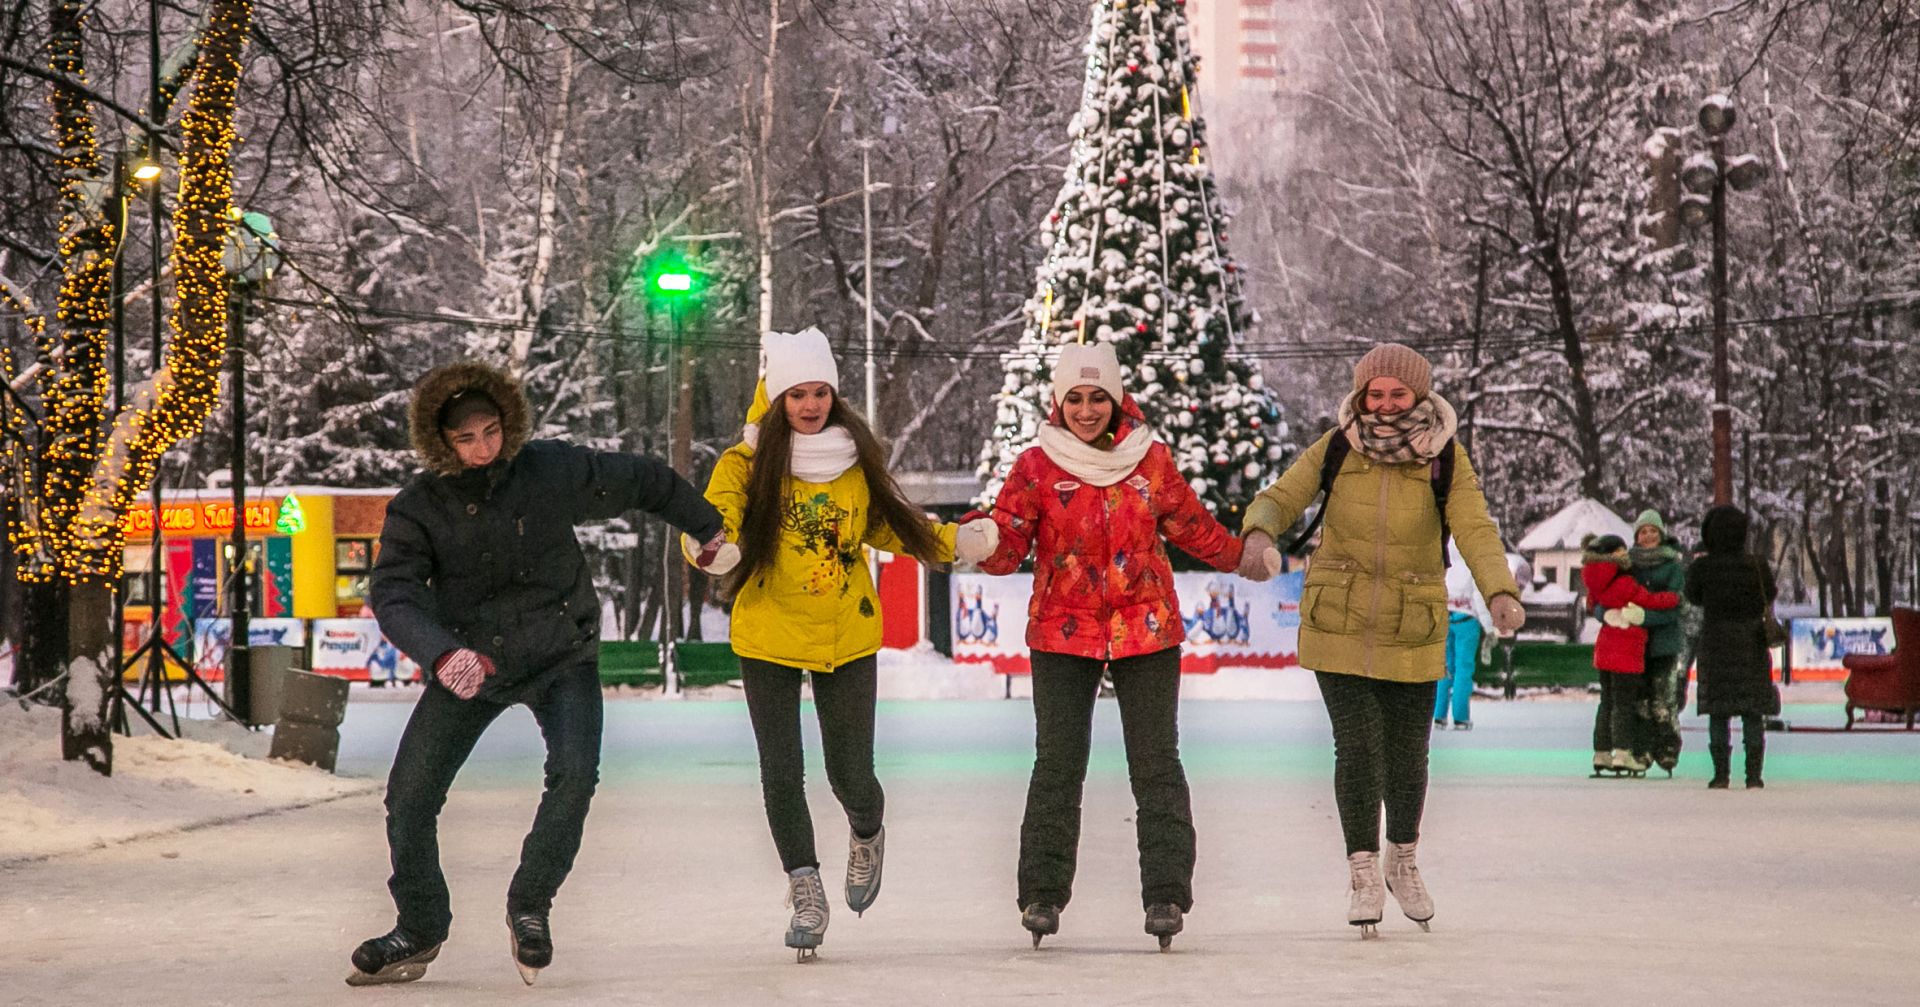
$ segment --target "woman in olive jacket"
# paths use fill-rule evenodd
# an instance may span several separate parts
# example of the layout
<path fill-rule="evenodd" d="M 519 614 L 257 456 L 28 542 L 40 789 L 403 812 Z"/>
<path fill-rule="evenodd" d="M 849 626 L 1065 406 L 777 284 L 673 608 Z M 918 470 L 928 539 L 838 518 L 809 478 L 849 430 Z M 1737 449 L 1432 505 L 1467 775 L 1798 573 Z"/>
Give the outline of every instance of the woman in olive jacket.
<path fill-rule="evenodd" d="M 1763 559 L 1746 551 L 1749 519 L 1741 509 L 1725 505 L 1712 508 L 1702 521 L 1701 538 L 1707 554 L 1693 562 L 1686 575 L 1685 598 L 1704 610 L 1697 655 L 1699 679 L 1697 712 L 1709 718 L 1709 748 L 1715 769 L 1710 789 L 1727 789 L 1730 775 L 1730 718 L 1741 717 L 1747 788 L 1761 788 L 1765 743 L 1763 718 L 1780 713 L 1780 696 L 1771 676 L 1771 656 L 1765 640 L 1764 622 L 1777 590 L 1772 572 Z"/>
<path fill-rule="evenodd" d="M 1424 927 L 1435 911 L 1414 862 L 1426 789 L 1428 750 L 1436 681 L 1444 676 L 1447 623 L 1443 522 L 1434 485 L 1451 451 L 1445 520 L 1491 613 L 1496 632 L 1509 636 L 1525 622 L 1516 585 L 1466 452 L 1455 444 L 1456 412 L 1430 388 L 1430 364 L 1414 350 L 1400 344 L 1382 344 L 1358 361 L 1350 395 L 1340 404 L 1338 429 L 1322 437 L 1248 506 L 1244 526 L 1248 551 L 1265 549 L 1299 518 L 1318 492 L 1321 468 L 1333 437 L 1345 438 L 1350 448 L 1330 488 L 1321 544 L 1307 568 L 1300 608 L 1299 661 L 1314 670 L 1331 719 L 1335 744 L 1335 791 L 1348 853 L 1351 893 L 1349 921 L 1370 937 L 1385 908 L 1378 853 L 1383 801 L 1387 841 L 1386 884 L 1407 916 Z"/>

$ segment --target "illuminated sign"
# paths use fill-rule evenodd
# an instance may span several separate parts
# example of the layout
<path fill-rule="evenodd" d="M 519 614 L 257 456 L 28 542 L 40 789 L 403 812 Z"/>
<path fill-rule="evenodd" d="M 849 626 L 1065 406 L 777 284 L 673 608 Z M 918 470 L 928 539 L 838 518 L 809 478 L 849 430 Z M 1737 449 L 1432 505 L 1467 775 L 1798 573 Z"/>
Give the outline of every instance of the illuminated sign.
<path fill-rule="evenodd" d="M 161 529 L 164 534 L 181 536 L 231 534 L 233 527 L 233 509 L 230 501 L 207 501 L 164 505 L 161 509 Z M 292 497 L 274 500 L 255 500 L 247 502 L 244 515 L 245 529 L 248 534 L 264 535 L 279 531 L 283 534 L 294 534 L 306 528 L 304 513 Z M 150 506 L 129 511 L 122 517 L 121 526 L 125 535 L 131 539 L 151 536 L 154 530 L 153 512 Z"/>

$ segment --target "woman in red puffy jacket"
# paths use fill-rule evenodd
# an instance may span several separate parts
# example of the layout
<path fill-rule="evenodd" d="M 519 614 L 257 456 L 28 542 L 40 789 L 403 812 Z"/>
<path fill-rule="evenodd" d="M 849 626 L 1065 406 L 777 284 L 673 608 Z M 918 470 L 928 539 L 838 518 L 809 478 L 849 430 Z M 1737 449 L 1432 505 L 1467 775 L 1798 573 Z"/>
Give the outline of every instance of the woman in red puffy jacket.
<path fill-rule="evenodd" d="M 1178 755 L 1176 716 L 1184 625 L 1163 538 L 1212 567 L 1264 581 L 1280 564 L 1272 547 L 1243 557 L 1242 543 L 1207 512 L 1121 386 L 1119 362 L 1110 343 L 1065 346 L 1052 375 L 1054 409 L 1036 444 L 1017 458 L 999 494 L 992 517 L 999 526 L 999 547 L 979 568 L 991 574 L 1012 574 L 1032 549 L 1036 556 L 1027 640 L 1031 654 L 1036 753 L 1022 828 L 1018 883 L 1022 922 L 1035 939 L 1054 933 L 1071 893 L 1094 706 L 1103 672 L 1110 671 L 1120 710 L 1130 779 L 1136 802 L 1145 929 L 1167 946 L 1190 908 L 1195 839 L 1187 785 Z"/>
<path fill-rule="evenodd" d="M 1645 668 L 1649 631 L 1643 626 L 1646 609 L 1666 611 L 1678 607 L 1679 595 L 1672 591 L 1652 592 L 1635 580 L 1627 544 L 1618 535 L 1606 535 L 1583 542 L 1582 580 L 1586 590 L 1589 609 L 1604 610 L 1603 625 L 1596 640 L 1594 663 L 1601 680 L 1601 703 L 1596 715 L 1594 775 L 1606 773 L 1641 775 L 1648 767 L 1649 729 L 1641 710 L 1649 694 Z M 1603 751 L 1601 738 L 1610 738 L 1612 747 Z"/>

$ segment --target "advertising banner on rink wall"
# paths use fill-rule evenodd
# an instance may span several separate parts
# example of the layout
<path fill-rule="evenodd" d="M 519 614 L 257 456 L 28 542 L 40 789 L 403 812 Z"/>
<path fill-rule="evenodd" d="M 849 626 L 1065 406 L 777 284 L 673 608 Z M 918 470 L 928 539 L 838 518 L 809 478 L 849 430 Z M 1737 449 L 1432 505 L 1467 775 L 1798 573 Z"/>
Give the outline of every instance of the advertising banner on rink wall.
<path fill-rule="evenodd" d="M 1208 572 L 1175 573 L 1175 584 L 1187 636 L 1182 659 L 1183 673 L 1211 673 L 1222 667 L 1286 668 L 1296 666 L 1300 598 L 1304 573 L 1296 570 L 1259 585 L 1232 575 Z M 999 577 L 963 572 L 951 577 L 952 636 L 955 662 L 982 662 L 1001 674 L 1025 674 L 1030 671 L 1025 640 L 1032 586 L 1031 573 Z"/>
<path fill-rule="evenodd" d="M 403 656 L 383 635 L 376 620 L 367 618 L 314 619 L 312 661 L 315 672 L 364 681 L 397 682 L 418 680 L 419 668 Z"/>
<path fill-rule="evenodd" d="M 1864 618 L 1795 618 L 1790 623 L 1789 663 L 1792 681 L 1843 681 L 1847 674 L 1841 660 L 1849 654 L 1881 655 L 1891 653 L 1894 647 L 1892 620 L 1886 617 Z"/>

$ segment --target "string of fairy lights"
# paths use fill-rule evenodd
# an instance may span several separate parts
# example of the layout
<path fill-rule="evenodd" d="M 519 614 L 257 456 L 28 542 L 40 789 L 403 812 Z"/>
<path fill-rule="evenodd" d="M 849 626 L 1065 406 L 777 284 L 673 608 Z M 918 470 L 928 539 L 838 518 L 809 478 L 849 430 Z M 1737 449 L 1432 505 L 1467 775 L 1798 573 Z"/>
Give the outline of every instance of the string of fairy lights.
<path fill-rule="evenodd" d="M 89 203 L 87 184 L 102 177 L 102 166 L 89 104 L 75 89 L 54 85 L 54 124 L 60 147 L 62 218 L 58 254 L 65 270 L 54 315 L 59 335 L 34 327 L 41 358 L 52 365 L 41 372 L 44 441 L 37 520 L 12 520 L 8 526 L 9 546 L 23 561 L 23 576 L 41 581 L 57 576 L 72 584 L 110 585 L 121 576 L 123 535 L 119 518 L 152 480 L 163 452 L 199 431 L 216 404 L 226 347 L 229 280 L 223 265 L 232 202 L 237 92 L 252 7 L 246 0 L 214 0 L 199 41 L 186 113 L 174 213 L 172 340 L 151 379 L 134 390 L 107 433 L 108 337 L 111 323 L 113 258 L 118 246 L 112 217 Z M 50 67 L 58 77 L 84 82 L 85 3 L 57 3 L 49 45 Z M 27 462 L 10 438 L 1 455 L 16 472 Z M 30 314 L 9 292 L 3 301 L 9 310 Z M 14 374 L 11 358 L 0 360 L 0 373 Z M 18 409 L 11 401 L 5 405 L 11 423 Z"/>
<path fill-rule="evenodd" d="M 58 152 L 60 219 L 57 254 L 64 270 L 54 314 L 59 330 L 58 343 L 43 329 L 39 336 L 43 357 L 58 363 L 44 372 L 41 389 L 45 413 L 45 456 L 40 470 L 42 510 L 39 529 L 22 529 L 29 540 L 12 542 L 16 553 L 29 561 L 23 571 L 29 578 L 42 579 L 69 568 L 77 558 L 70 534 L 100 452 L 109 384 L 108 346 L 112 317 L 115 224 L 91 200 L 87 183 L 103 175 L 96 127 L 88 100 L 77 89 L 57 83 L 51 89 L 52 122 Z M 56 76 L 87 84 L 84 45 L 88 4 L 67 0 L 53 5 L 48 43 L 49 66 Z"/>

